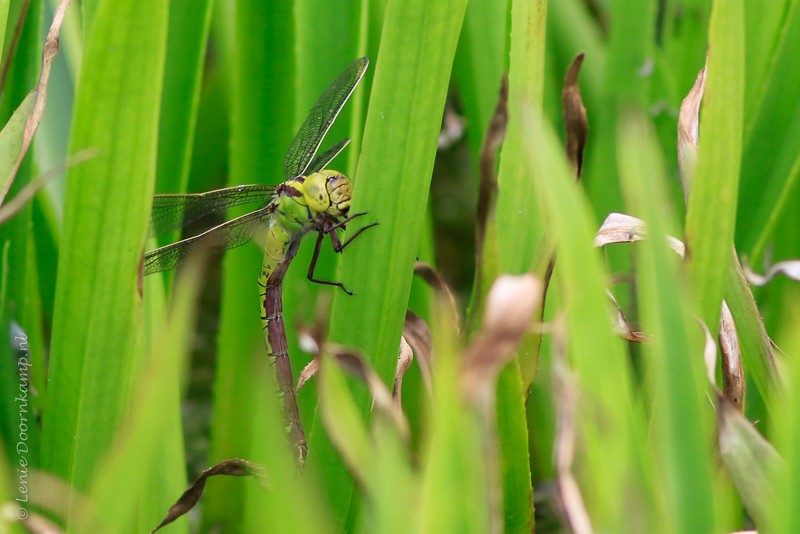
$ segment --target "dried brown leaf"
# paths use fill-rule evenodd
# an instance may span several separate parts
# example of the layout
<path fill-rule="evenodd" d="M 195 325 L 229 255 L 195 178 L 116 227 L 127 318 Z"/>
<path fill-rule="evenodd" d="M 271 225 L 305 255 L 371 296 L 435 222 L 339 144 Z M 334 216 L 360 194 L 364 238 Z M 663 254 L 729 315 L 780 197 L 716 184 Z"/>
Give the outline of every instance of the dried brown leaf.
<path fill-rule="evenodd" d="M 511 276 L 505 275 L 498 278 L 490 289 L 484 314 L 483 327 L 474 342 L 466 349 L 461 374 L 461 384 L 465 397 L 469 400 L 480 398 L 493 386 L 497 373 L 514 355 L 514 350 L 526 332 L 531 329 L 534 312 L 541 298 L 542 282 L 531 275 Z"/>
<path fill-rule="evenodd" d="M 699 133 L 699 111 L 704 92 L 705 74 L 705 66 L 698 74 L 694 85 L 683 101 L 680 108 L 677 133 L 678 153 L 678 160 L 684 197 L 687 202 L 697 157 L 697 148 Z"/>
<path fill-rule="evenodd" d="M 643 343 L 647 341 L 647 337 L 644 333 L 634 330 L 626 318 L 621 308 L 613 295 L 610 291 L 606 291 L 607 295 L 614 307 L 615 311 L 615 325 L 618 334 L 626 340 L 632 342 Z"/>
<path fill-rule="evenodd" d="M 299 391 L 304 385 L 309 380 L 319 371 L 320 366 L 319 357 L 315 357 L 304 367 L 299 375 L 298 379 L 295 390 Z"/>
<path fill-rule="evenodd" d="M 432 391 L 432 337 L 427 324 L 423 319 L 412 312 L 413 311 L 407 310 L 403 331 L 403 337 L 408 343 L 416 355 L 417 361 L 420 368 L 423 380 L 429 393 Z"/>
<path fill-rule="evenodd" d="M 409 426 L 404 414 L 393 400 L 393 396 L 380 378 L 359 354 L 328 343 L 325 347 L 324 352 L 331 355 L 344 371 L 364 382 L 369 388 L 372 397 L 374 409 L 389 416 L 403 439 L 407 439 L 410 434 Z"/>
<path fill-rule="evenodd" d="M 451 309 L 452 315 L 455 318 L 457 326 L 460 322 L 456 300 L 449 286 L 442 275 L 434 268 L 429 264 L 422 262 L 416 262 L 414 266 L 414 273 L 421 278 L 430 286 L 434 289 L 446 295 Z"/>
<path fill-rule="evenodd" d="M 218 475 L 237 476 L 255 476 L 263 485 L 264 481 L 263 466 L 238 458 L 223 461 L 203 471 L 196 481 L 191 485 L 171 507 L 162 521 L 151 532 L 155 532 L 191 510 L 197 503 L 203 493 L 206 482 L 209 477 Z"/>
<path fill-rule="evenodd" d="M 721 355 L 723 390 L 723 394 L 733 407 L 741 413 L 743 412 L 746 384 L 742 364 L 742 356 L 735 324 L 733 317 L 727 304 L 723 299 L 720 326 L 718 334 Z"/>
<path fill-rule="evenodd" d="M 789 260 L 776 263 L 767 269 L 765 275 L 760 275 L 752 271 L 744 260 L 743 270 L 746 278 L 751 285 L 762 286 L 770 282 L 776 275 L 781 274 L 795 281 L 800 281 L 800 260 Z"/>
<path fill-rule="evenodd" d="M 31 113 L 27 120 L 23 135 L 22 146 L 13 170 L 6 182 L 5 187 L 0 196 L 0 206 L 4 201 L 22 162 L 29 148 L 43 115 L 47 99 L 47 85 L 53 61 L 59 49 L 59 35 L 66 11 L 72 0 L 61 0 L 56 10 L 44 44 L 41 70 L 37 86 L 30 92 L 36 95 Z"/>
<path fill-rule="evenodd" d="M 98 156 L 98 150 L 90 148 L 82 150 L 67 158 L 66 163 L 57 166 L 43 174 L 37 179 L 31 181 L 17 194 L 8 202 L 0 208 L 0 224 L 4 223 L 18 213 L 26 203 L 33 199 L 36 193 L 44 187 L 48 182 L 61 174 L 68 168 Z"/>
<path fill-rule="evenodd" d="M 506 74 L 502 77 L 498 101 L 480 152 L 480 178 L 477 210 L 476 233 L 476 243 L 478 260 L 477 264 L 481 265 L 482 249 L 486 232 L 486 227 L 495 210 L 498 187 L 497 178 L 495 171 L 498 152 L 504 140 L 508 119 L 507 105 L 508 89 L 508 80 Z"/>
<path fill-rule="evenodd" d="M 585 54 L 579 53 L 569 67 L 565 77 L 562 93 L 562 102 L 566 133 L 567 155 L 578 179 L 581 175 L 584 150 L 588 136 L 589 126 L 586 111 L 582 100 L 578 83 L 578 77 Z"/>
<path fill-rule="evenodd" d="M 553 370 L 554 399 L 556 407 L 556 427 L 553 452 L 555 460 L 559 503 L 571 531 L 576 533 L 587 534 L 594 532 L 577 482 L 572 471 L 577 431 L 575 418 L 579 399 L 579 391 L 576 377 L 572 375 L 564 360 L 562 349 L 564 343 L 556 343 Z"/>

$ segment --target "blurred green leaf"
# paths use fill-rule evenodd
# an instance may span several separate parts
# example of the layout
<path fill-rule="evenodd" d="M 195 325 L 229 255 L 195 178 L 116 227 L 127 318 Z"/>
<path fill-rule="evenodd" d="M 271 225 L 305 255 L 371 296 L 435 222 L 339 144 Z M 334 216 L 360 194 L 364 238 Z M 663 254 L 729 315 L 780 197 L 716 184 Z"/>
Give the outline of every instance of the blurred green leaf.
<path fill-rule="evenodd" d="M 70 170 L 65 210 L 64 235 L 59 264 L 47 405 L 43 425 L 44 442 L 42 454 L 44 467 L 78 489 L 86 489 L 101 458 L 105 455 L 131 401 L 132 385 L 141 361 L 142 333 L 141 296 L 137 288 L 137 276 L 147 228 L 156 162 L 157 127 L 166 40 L 167 6 L 161 2 L 124 0 L 99 5 L 82 68 L 70 146 L 73 153 L 90 147 L 99 149 L 100 157 Z"/>

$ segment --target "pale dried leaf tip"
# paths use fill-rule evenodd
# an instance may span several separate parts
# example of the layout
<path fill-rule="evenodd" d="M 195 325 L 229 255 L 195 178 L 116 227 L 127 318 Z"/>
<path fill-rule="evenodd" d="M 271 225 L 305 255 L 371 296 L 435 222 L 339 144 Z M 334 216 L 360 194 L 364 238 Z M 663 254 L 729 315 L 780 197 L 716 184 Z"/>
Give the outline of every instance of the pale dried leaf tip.
<path fill-rule="evenodd" d="M 682 103 L 679 114 L 677 133 L 678 159 L 682 187 L 685 200 L 687 203 L 697 158 L 697 147 L 699 136 L 699 113 L 704 91 L 705 77 L 705 67 L 699 73 L 694 85 Z"/>
<path fill-rule="evenodd" d="M 526 330 L 530 325 L 530 321 L 535 309 L 538 304 L 541 291 L 541 282 L 531 275 L 513 276 L 505 275 L 499 277 L 492 286 L 487 298 L 486 311 L 484 317 L 484 329 L 495 329 L 507 332 L 520 332 Z"/>
<path fill-rule="evenodd" d="M 759 275 L 751 270 L 745 259 L 743 261 L 743 269 L 746 278 L 750 284 L 757 286 L 762 286 L 770 282 L 776 275 L 781 274 L 795 281 L 800 281 L 800 260 L 789 260 L 779 262 L 769 267 L 764 275 Z"/>
<path fill-rule="evenodd" d="M 392 394 L 395 405 L 398 409 L 402 407 L 402 384 L 404 376 L 413 361 L 413 350 L 406 340 L 404 336 L 401 336 L 400 348 L 396 367 L 396 371 Z"/>
<path fill-rule="evenodd" d="M 716 342 L 714 338 L 711 334 L 706 324 L 698 318 L 697 321 L 703 331 L 705 340 L 703 353 L 705 366 L 706 366 L 707 378 L 709 382 L 712 386 L 716 387 L 716 365 L 717 351 Z"/>
<path fill-rule="evenodd" d="M 597 232 L 593 241 L 594 247 L 603 247 L 610 244 L 623 243 L 631 243 L 642 240 L 647 238 L 647 234 L 646 223 L 642 220 L 632 216 L 620 213 L 611 213 L 607 217 Z M 670 235 L 666 236 L 670 248 L 680 256 L 683 257 L 685 253 L 685 245 L 681 241 Z"/>
<path fill-rule="evenodd" d="M 319 370 L 320 365 L 319 362 L 319 357 L 315 357 L 304 367 L 299 376 L 296 387 L 296 391 L 298 391 L 303 387 L 305 383 L 313 377 Z"/>
<path fill-rule="evenodd" d="M 491 399 L 490 392 L 497 374 L 502 366 L 514 355 L 514 351 L 523 336 L 532 326 L 533 314 L 541 297 L 542 289 L 542 282 L 530 274 L 518 276 L 503 275 L 496 280 L 489 292 L 484 315 L 483 327 L 475 340 L 466 350 L 462 365 L 461 386 L 465 396 L 470 401 Z"/>

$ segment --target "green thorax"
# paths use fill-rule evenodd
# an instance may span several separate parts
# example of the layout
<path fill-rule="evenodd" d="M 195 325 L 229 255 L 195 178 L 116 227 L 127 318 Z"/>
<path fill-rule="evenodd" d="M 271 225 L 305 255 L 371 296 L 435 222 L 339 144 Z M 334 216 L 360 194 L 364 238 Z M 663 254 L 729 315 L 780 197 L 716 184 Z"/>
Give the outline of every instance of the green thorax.
<path fill-rule="evenodd" d="M 346 217 L 349 209 L 351 193 L 351 185 L 348 179 L 338 171 L 325 170 L 288 180 L 279 185 L 273 198 L 274 212 L 266 237 L 263 276 L 269 279 L 274 272 L 280 272 L 277 267 L 293 258 L 297 245 L 304 235 L 313 231 L 323 231 L 325 227 L 340 221 Z"/>

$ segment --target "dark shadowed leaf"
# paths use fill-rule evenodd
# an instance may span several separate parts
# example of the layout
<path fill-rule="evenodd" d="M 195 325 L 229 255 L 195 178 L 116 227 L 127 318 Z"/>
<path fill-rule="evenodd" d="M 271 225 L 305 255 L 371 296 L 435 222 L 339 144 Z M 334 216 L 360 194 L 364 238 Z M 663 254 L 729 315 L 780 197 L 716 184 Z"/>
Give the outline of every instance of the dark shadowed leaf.
<path fill-rule="evenodd" d="M 746 383 L 742 363 L 742 356 L 735 324 L 731 312 L 725 300 L 722 304 L 722 313 L 718 335 L 721 357 L 721 365 L 723 385 L 723 394 L 733 407 L 743 413 Z"/>
<path fill-rule="evenodd" d="M 577 177 L 580 178 L 583 164 L 583 156 L 588 134 L 589 126 L 585 108 L 581 97 L 580 88 L 578 84 L 578 77 L 584 57 L 584 53 L 580 53 L 575 58 L 568 69 L 564 81 L 562 96 L 563 113 L 566 131 L 566 146 L 568 159 L 572 165 Z"/>

